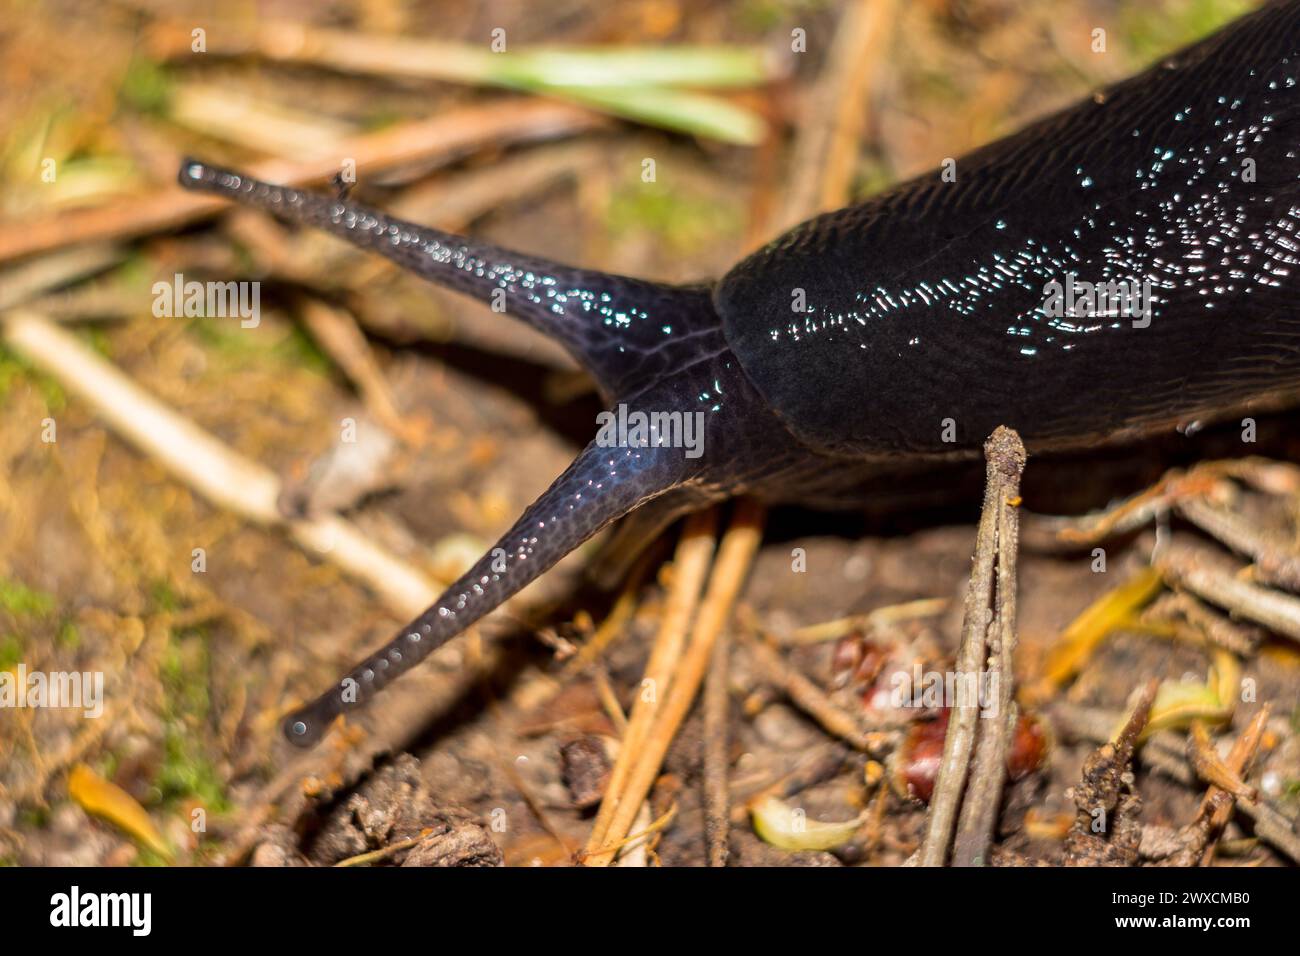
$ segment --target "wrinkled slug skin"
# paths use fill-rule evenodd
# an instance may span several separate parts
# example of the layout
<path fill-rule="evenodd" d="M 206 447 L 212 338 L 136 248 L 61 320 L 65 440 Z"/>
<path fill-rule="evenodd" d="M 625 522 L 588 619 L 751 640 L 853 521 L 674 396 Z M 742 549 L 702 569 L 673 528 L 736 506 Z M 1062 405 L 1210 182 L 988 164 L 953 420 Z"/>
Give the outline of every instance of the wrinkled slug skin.
<path fill-rule="evenodd" d="M 756 388 L 798 436 L 820 449 L 849 453 L 950 451 L 942 420 L 952 418 L 959 446 L 976 448 L 999 423 L 1015 427 L 1031 449 L 1074 447 L 1210 414 L 1264 393 L 1293 390 L 1300 381 L 1300 235 L 1300 5 L 1288 3 L 1262 9 L 1152 69 L 948 165 L 863 203 L 804 223 L 741 263 L 719 283 L 714 297 L 729 342 Z M 1150 290 L 1150 318 L 1047 315 L 1045 285 L 1068 275 L 1093 283 L 1130 282 Z M 791 311 L 796 290 L 802 290 L 807 312 Z"/>

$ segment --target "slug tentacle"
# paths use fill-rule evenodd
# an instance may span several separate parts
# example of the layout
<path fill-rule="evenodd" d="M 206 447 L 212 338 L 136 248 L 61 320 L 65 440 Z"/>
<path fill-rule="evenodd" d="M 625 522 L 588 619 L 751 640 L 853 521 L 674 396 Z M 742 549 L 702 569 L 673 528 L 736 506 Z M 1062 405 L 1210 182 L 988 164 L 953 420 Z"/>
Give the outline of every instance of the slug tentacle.
<path fill-rule="evenodd" d="M 593 442 L 518 520 L 513 527 L 425 612 L 402 628 L 391 641 L 350 670 L 335 687 L 310 704 L 287 717 L 283 725 L 287 738 L 299 746 L 309 746 L 318 741 L 336 716 L 365 700 L 505 601 L 615 519 L 691 477 L 695 466 L 675 448 L 603 447 Z"/>
<path fill-rule="evenodd" d="M 558 341 L 591 373 L 607 397 L 630 393 L 663 371 L 682 336 L 717 325 L 707 287 L 675 286 L 565 266 L 392 217 L 367 207 L 317 193 L 271 184 L 189 158 L 181 163 L 178 182 L 189 190 L 216 194 L 276 214 L 292 222 L 320 228 L 359 247 L 374 251 L 421 277 L 467 295 L 519 319 Z"/>

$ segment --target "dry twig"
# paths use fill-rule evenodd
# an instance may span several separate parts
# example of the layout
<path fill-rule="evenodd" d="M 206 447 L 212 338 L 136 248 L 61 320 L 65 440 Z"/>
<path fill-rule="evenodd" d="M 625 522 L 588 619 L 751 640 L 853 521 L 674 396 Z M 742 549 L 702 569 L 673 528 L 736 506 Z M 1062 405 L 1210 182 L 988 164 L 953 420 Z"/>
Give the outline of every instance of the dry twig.
<path fill-rule="evenodd" d="M 452 158 L 474 148 L 567 135 L 595 128 L 603 121 L 588 110 L 556 102 L 507 99 L 446 112 L 428 120 L 413 122 L 341 141 L 336 157 L 298 161 L 268 160 L 250 164 L 248 173 L 257 178 L 289 186 L 328 180 L 337 173 L 344 156 L 355 161 L 358 174 L 396 167 L 410 162 Z M 90 208 L 35 219 L 15 228 L 0 231 L 0 263 L 82 242 L 128 238 L 178 227 L 229 208 L 227 200 L 174 187 Z"/>
<path fill-rule="evenodd" d="M 1268 706 L 1263 706 L 1256 714 L 1243 732 L 1238 736 L 1224 764 L 1224 768 L 1230 776 L 1228 788 L 1213 786 L 1207 792 L 1201 804 L 1199 816 L 1208 817 L 1209 836 L 1199 864 L 1206 867 L 1212 863 L 1218 843 L 1218 838 L 1232 814 L 1235 803 L 1242 798 L 1253 804 L 1258 798 L 1258 791 L 1240 784 L 1247 773 L 1262 740 L 1269 714 Z"/>
<path fill-rule="evenodd" d="M 1199 498 L 1190 498 L 1180 502 L 1177 507 L 1178 513 L 1232 549 L 1251 558 L 1255 577 L 1258 581 L 1300 593 L 1300 555 L 1285 542 L 1253 525 L 1240 515 Z"/>
<path fill-rule="evenodd" d="M 1300 835 L 1293 820 L 1263 799 L 1255 803 L 1238 802 L 1234 804 L 1236 811 L 1251 820 L 1256 835 L 1296 863 L 1300 863 Z M 1168 733 L 1159 733 L 1150 737 L 1137 752 L 1136 759 L 1145 766 L 1185 786 L 1195 786 L 1196 777 L 1187 762 L 1185 750 L 1178 738 Z M 1106 741 L 1119 716 L 1115 712 L 1103 709 L 1081 707 L 1067 702 L 1059 702 L 1052 709 L 1053 722 L 1066 736 L 1095 741 Z"/>
<path fill-rule="evenodd" d="M 985 497 L 977 539 L 974 566 L 968 587 L 961 640 L 955 664 L 957 675 L 979 675 L 987 660 L 986 635 L 993 633 L 1009 655 L 1014 643 L 1014 591 L 998 595 L 998 609 L 1011 618 L 1001 620 L 990 603 L 994 594 L 995 567 L 1000 587 L 1008 583 L 999 556 L 1005 548 L 1006 571 L 1014 574 L 1015 522 L 1002 512 L 1019 506 L 1018 488 L 1025 461 L 1024 447 L 1016 432 L 1000 426 L 984 445 L 987 462 Z M 975 744 L 980 711 L 979 700 L 953 700 L 952 711 L 929 813 L 926 836 L 916 858 L 921 866 L 941 866 L 947 858 Z M 985 826 L 989 811 L 980 807 L 968 822 L 971 835 L 963 844 L 964 859 L 973 860 L 977 855 L 972 850 L 981 840 L 974 836 L 976 828 Z M 994 795 L 990 798 L 982 781 L 979 787 L 981 805 L 1000 798 L 1004 759 L 998 760 Z M 1001 738 L 1014 724 L 1005 723 L 1006 712 L 999 709 L 995 734 Z M 1010 668 L 1000 679 L 1007 684 L 1006 699 L 1010 701 Z M 1005 754 L 1005 741 L 997 747 Z"/>
<path fill-rule="evenodd" d="M 1085 759 L 1081 782 L 1070 793 L 1078 811 L 1075 822 L 1065 841 L 1064 863 L 1068 866 L 1129 865 L 1136 860 L 1140 835 L 1137 817 L 1142 802 L 1132 788 L 1132 761 L 1137 741 L 1146 726 L 1159 684 L 1153 677 L 1142 688 L 1126 722 L 1113 741 L 1108 741 Z"/>
<path fill-rule="evenodd" d="M 311 519 L 284 521 L 277 506 L 282 484 L 271 470 L 242 456 L 143 390 L 124 374 L 90 350 L 75 335 L 30 312 L 12 312 L 0 324 L 0 337 L 94 408 L 120 435 L 214 503 L 258 524 L 284 527 L 295 541 L 311 555 L 332 562 L 368 585 L 402 615 L 418 614 L 437 597 L 437 587 L 424 573 L 370 540 L 354 524 L 334 514 Z"/>
<path fill-rule="evenodd" d="M 641 744 L 667 691 L 668 682 L 685 640 L 687 629 L 704 586 L 715 543 L 716 510 L 710 509 L 688 518 L 674 558 L 672 580 L 657 634 L 645 672 L 608 786 L 587 845 L 588 853 L 614 840 L 606 839 L 610 825 L 625 795 L 626 784 Z"/>
<path fill-rule="evenodd" d="M 898 0 L 853 0 L 843 12 L 828 59 L 811 101 L 803 111 L 788 182 L 794 185 L 787 193 L 778 228 L 786 229 L 814 214 L 843 206 L 850 191 L 863 132 L 870 114 L 869 105 L 870 84 L 880 57 L 880 51 L 890 39 Z"/>
<path fill-rule="evenodd" d="M 746 645 L 764 678 L 788 697 L 793 704 L 816 721 L 824 730 L 860 751 L 866 752 L 872 749 L 870 739 L 854 716 L 840 707 L 814 683 L 793 667 L 760 635 L 747 639 Z"/>
<path fill-rule="evenodd" d="M 707 857 L 708 865 L 712 867 L 726 866 L 729 851 L 728 836 L 729 697 L 729 678 L 730 634 L 725 628 L 715 642 L 706 680 L 703 700 L 704 722 L 703 795 Z"/>
<path fill-rule="evenodd" d="M 1167 580 L 1238 616 L 1262 625 L 1280 635 L 1300 642 L 1300 598 L 1295 597 L 1245 581 L 1216 564 L 1206 549 L 1170 545 L 1159 558 L 1156 565 Z"/>
<path fill-rule="evenodd" d="M 761 538 L 763 511 L 759 505 L 747 499 L 737 501 L 730 525 L 719 546 L 719 552 L 687 646 L 667 687 L 662 708 L 657 712 L 629 773 L 623 795 L 613 812 L 603 839 L 594 842 L 596 848 L 621 842 L 635 816 L 638 807 L 648 794 L 672 740 L 690 708 L 707 669 L 714 641 L 724 625 L 747 574 Z M 608 865 L 613 856 L 610 852 L 598 849 L 588 855 L 585 863 L 597 866 Z"/>
<path fill-rule="evenodd" d="M 1019 527 L 1018 488 L 1025 461 L 1024 449 L 1015 433 L 1011 432 L 997 452 L 1002 473 L 1002 496 L 997 512 L 997 566 L 994 619 L 989 631 L 988 673 L 998 696 L 993 717 L 980 722 L 970 782 L 963 802 L 953 849 L 953 864 L 957 866 L 983 865 L 994 837 L 1006 774 L 1006 761 L 1019 716 L 1019 710 L 1015 702 L 1013 657 L 1016 643 L 1017 560 Z"/>

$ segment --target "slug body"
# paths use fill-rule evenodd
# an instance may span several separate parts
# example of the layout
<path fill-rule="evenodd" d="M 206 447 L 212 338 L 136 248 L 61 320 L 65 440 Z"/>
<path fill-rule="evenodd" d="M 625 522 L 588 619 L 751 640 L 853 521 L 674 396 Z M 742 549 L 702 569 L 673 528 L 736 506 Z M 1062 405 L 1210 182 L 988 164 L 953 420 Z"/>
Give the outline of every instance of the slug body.
<path fill-rule="evenodd" d="M 998 424 L 1016 428 L 1031 452 L 1082 449 L 1257 405 L 1289 402 L 1300 387 L 1300 1 L 1268 6 L 1136 77 L 879 197 L 802 224 L 743 261 L 712 286 L 671 286 L 562 266 L 399 220 L 330 197 L 260 182 L 187 159 L 179 181 L 333 233 L 440 284 L 487 302 L 503 295 L 507 312 L 559 340 L 593 376 L 611 405 L 668 427 L 674 415 L 704 423 L 699 455 L 658 442 L 594 440 L 491 550 L 427 610 L 313 703 L 286 719 L 286 736 L 301 746 L 317 741 L 337 714 L 360 703 L 511 596 L 604 526 L 635 510 L 646 535 L 691 509 L 737 494 L 830 507 L 855 502 L 864 479 L 883 470 L 975 454 Z M 1115 315 L 1053 307 L 1051 296 L 1079 283 L 1130 291 Z"/>

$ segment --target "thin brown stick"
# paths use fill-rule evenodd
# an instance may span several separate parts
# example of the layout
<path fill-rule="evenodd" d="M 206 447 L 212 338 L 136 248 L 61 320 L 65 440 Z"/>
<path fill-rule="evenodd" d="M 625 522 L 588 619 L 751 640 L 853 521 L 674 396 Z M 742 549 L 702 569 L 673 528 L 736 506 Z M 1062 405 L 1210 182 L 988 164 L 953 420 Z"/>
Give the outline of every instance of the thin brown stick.
<path fill-rule="evenodd" d="M 1295 821 L 1264 799 L 1254 803 L 1234 802 L 1235 811 L 1251 820 L 1256 835 L 1296 863 L 1300 863 L 1300 835 L 1294 827 Z M 1053 723 L 1068 736 L 1098 742 L 1106 741 L 1120 716 L 1117 712 L 1104 709 L 1082 707 L 1060 701 L 1052 707 Z M 1163 732 L 1152 736 L 1137 752 L 1136 758 L 1145 766 L 1185 786 L 1194 786 L 1196 778 L 1177 739 Z"/>
<path fill-rule="evenodd" d="M 643 67 L 628 76 L 593 77 L 594 70 L 603 64 L 599 50 L 533 48 L 532 56 L 548 58 L 525 77 L 508 76 L 495 65 L 498 57 L 481 44 L 322 27 L 303 23 L 301 18 L 285 19 L 260 18 L 252 30 L 235 21 L 216 21 L 210 52 L 225 56 L 256 56 L 273 62 L 315 66 L 346 73 L 465 83 L 532 87 L 544 75 L 543 87 L 579 91 L 593 83 L 624 85 L 633 82 L 642 87 L 749 87 L 779 73 L 781 65 L 770 58 L 728 63 L 720 70 L 701 63 L 688 74 L 682 68 L 690 65 L 692 46 L 679 47 L 676 52 L 677 69 Z M 144 36 L 151 56 L 161 60 L 189 56 L 192 41 L 187 23 L 156 23 Z"/>
<path fill-rule="evenodd" d="M 1035 515 L 1025 528 L 1026 545 L 1047 551 L 1055 550 L 1053 545 L 1062 545 L 1073 549 L 1133 531 L 1185 502 L 1211 498 L 1219 492 L 1225 479 L 1234 479 L 1266 494 L 1284 496 L 1295 495 L 1300 487 L 1300 471 L 1294 464 L 1254 457 L 1242 459 L 1204 462 L 1187 471 L 1172 469 L 1150 487 L 1100 511 L 1078 517 L 1050 517 Z"/>
<path fill-rule="evenodd" d="M 945 611 L 951 602 L 948 598 L 925 598 L 873 609 L 872 611 L 798 628 L 787 637 L 778 637 L 778 642 L 786 644 L 804 644 L 819 643 L 838 639 L 856 630 L 871 631 L 915 619 L 934 617 Z"/>
<path fill-rule="evenodd" d="M 434 582 L 413 566 L 371 541 L 352 522 L 331 513 L 307 520 L 285 521 L 276 505 L 282 485 L 273 471 L 239 454 L 143 390 L 125 374 L 90 350 L 77 336 L 31 312 L 12 311 L 0 323 L 0 337 L 93 407 L 121 436 L 215 504 L 261 525 L 284 527 L 295 541 L 313 556 L 332 562 L 368 585 L 402 615 L 417 614 L 436 598 L 438 590 Z"/>
<path fill-rule="evenodd" d="M 714 641 L 722 629 L 746 577 L 761 538 L 764 512 L 759 504 L 742 498 L 736 505 L 729 528 L 724 536 L 687 646 L 667 691 L 667 695 L 642 745 L 637 749 L 636 762 L 629 774 L 624 794 L 614 812 L 604 837 L 597 845 L 619 843 L 627 832 L 641 803 L 649 793 L 670 744 L 691 706 L 707 669 Z M 608 851 L 590 854 L 585 863 L 594 866 L 607 866 L 613 857 Z"/>
<path fill-rule="evenodd" d="M 1178 634 L 1179 619 L 1206 643 L 1223 648 L 1243 657 L 1252 656 L 1266 635 L 1263 629 L 1254 624 L 1240 624 L 1207 607 L 1190 593 L 1182 592 L 1169 592 L 1159 598 L 1142 613 L 1141 621 L 1148 622 L 1172 621 Z"/>
<path fill-rule="evenodd" d="M 849 196 L 860 146 L 861 135 L 869 117 L 869 91 L 880 53 L 891 33 L 898 0 L 852 0 L 842 13 L 824 71 L 804 112 L 796 140 L 788 191 L 778 227 L 784 230 L 817 213 L 843 206 Z"/>
<path fill-rule="evenodd" d="M 794 705 L 814 719 L 824 730 L 858 750 L 866 752 L 871 749 L 869 738 L 855 718 L 836 704 L 815 684 L 788 664 L 778 651 L 760 636 L 746 639 L 746 645 L 765 679 L 787 696 Z"/>
<path fill-rule="evenodd" d="M 1289 595 L 1250 583 L 1203 560 L 1205 550 L 1171 546 L 1164 551 L 1156 562 L 1161 573 L 1171 583 L 1183 587 L 1209 602 L 1266 627 L 1280 635 L 1300 642 L 1300 599 Z"/>
<path fill-rule="evenodd" d="M 21 264 L 0 274 L 0 311 L 12 308 L 55 289 L 114 266 L 125 257 L 124 249 L 108 244 L 66 250 Z"/>
<path fill-rule="evenodd" d="M 1207 465 L 1185 472 L 1178 470 L 1169 471 L 1150 487 L 1103 510 L 1078 517 L 1058 518 L 1035 516 L 1034 529 L 1045 537 L 1073 547 L 1090 545 L 1134 530 L 1147 524 L 1170 509 L 1175 501 L 1187 496 L 1207 494 L 1214 489 L 1223 476 Z"/>
<path fill-rule="evenodd" d="M 1244 782 L 1240 776 L 1241 767 L 1232 767 L 1220 757 L 1202 721 L 1195 721 L 1189 731 L 1188 756 L 1189 763 L 1198 777 L 1210 784 L 1212 789 L 1223 791 L 1236 799 L 1254 800 L 1258 798 L 1258 791 Z M 1202 810 L 1206 809 L 1203 801 Z"/>
<path fill-rule="evenodd" d="M 1137 743 L 1148 722 L 1160 681 L 1153 676 L 1129 698 L 1134 702 L 1119 731 L 1085 758 L 1078 782 L 1068 793 L 1076 808 L 1075 819 L 1064 841 L 1062 863 L 1066 866 L 1131 865 L 1137 860 L 1141 833 L 1136 818 L 1141 805 L 1133 791 L 1132 762 Z M 1102 815 L 1106 825 L 1099 829 L 1095 826 Z"/>
<path fill-rule="evenodd" d="M 676 816 L 678 809 L 678 805 L 675 801 L 665 813 L 648 825 L 627 835 L 617 842 L 599 847 L 592 851 L 583 850 L 578 855 L 578 860 L 581 864 L 586 862 L 586 856 L 589 852 L 606 853 L 613 855 L 658 832 L 668 826 Z M 648 816 L 648 805 L 643 805 L 637 816 L 638 821 Z"/>
<path fill-rule="evenodd" d="M 580 645 L 577 653 L 566 663 L 559 676 L 557 688 L 595 665 L 613 643 L 626 633 L 636 614 L 639 592 L 651 569 L 659 564 L 665 551 L 662 539 L 647 546 L 643 553 L 636 558 L 627 574 L 619 594 L 608 614 L 590 637 Z"/>
<path fill-rule="evenodd" d="M 1006 756 L 1013 738 L 1019 714 L 1014 698 L 1014 673 L 1013 658 L 1016 642 L 1016 567 L 1019 527 L 1019 482 L 1026 460 L 1023 446 L 1015 432 L 1007 432 L 996 454 L 1002 473 L 1002 493 L 997 510 L 997 571 L 993 646 L 988 656 L 988 672 L 996 682 L 997 705 L 993 718 L 983 720 L 979 725 L 971 780 L 963 803 L 953 850 L 953 866 L 984 865 L 993 840 L 1006 776 Z"/>
<path fill-rule="evenodd" d="M 1150 712 L 1158 692 L 1160 681 L 1154 677 L 1149 679 L 1130 699 L 1136 700 L 1123 726 L 1116 732 L 1112 741 L 1117 755 L 1116 763 L 1121 765 L 1128 763 L 1150 718 Z"/>
<path fill-rule="evenodd" d="M 1300 592 L 1300 554 L 1275 535 L 1254 526 L 1239 514 L 1216 506 L 1200 498 L 1189 498 L 1179 502 L 1177 509 L 1182 516 L 1232 549 L 1251 558 L 1256 578 L 1263 583 L 1270 584 L 1295 592 Z"/>
<path fill-rule="evenodd" d="M 563 851 L 566 857 L 572 857 L 575 851 L 561 830 L 551 820 L 545 804 L 533 791 L 517 770 L 514 761 L 491 744 L 496 753 L 499 765 L 509 779 L 535 819 Z"/>
<path fill-rule="evenodd" d="M 409 445 L 420 445 L 425 430 L 413 419 L 406 419 L 400 411 L 392 389 L 366 337 L 350 312 L 313 296 L 303 296 L 300 300 L 300 315 L 312 337 L 340 368 L 357 389 L 366 408 L 379 424 Z"/>
<path fill-rule="evenodd" d="M 297 185 L 328 180 L 337 173 L 344 157 L 355 161 L 357 173 L 371 173 L 412 162 L 454 158 L 471 149 L 568 135 L 598 127 L 603 121 L 591 111 L 559 102 L 508 98 L 450 111 L 431 119 L 401 125 L 341 141 L 336 156 L 298 161 L 275 159 L 249 164 L 249 175 L 279 184 Z M 24 256 L 96 240 L 129 238 L 157 231 L 173 229 L 229 208 L 228 200 L 172 187 L 94 207 L 35 219 L 18 228 L 0 229 L 0 264 Z"/>
<path fill-rule="evenodd" d="M 1212 786 L 1204 796 L 1200 809 L 1200 814 L 1209 814 L 1209 839 L 1201 857 L 1200 866 L 1209 866 L 1212 862 L 1219 842 L 1218 838 L 1232 814 L 1236 798 L 1243 795 L 1238 793 Z M 1236 740 L 1224 764 L 1227 771 L 1236 776 L 1238 782 L 1244 779 L 1249 770 L 1262 739 L 1269 715 L 1269 707 L 1263 705 Z M 1253 803 L 1258 799 L 1258 792 L 1247 787 L 1246 799 Z"/>
<path fill-rule="evenodd" d="M 715 642 L 709 664 L 703 699 L 704 735 L 703 776 L 703 796 L 707 860 L 710 867 L 724 867 L 729 853 L 728 831 L 729 695 L 730 632 L 725 628 Z"/>
<path fill-rule="evenodd" d="M 987 460 L 985 497 L 977 537 L 974 565 L 967 591 L 962 637 L 955 666 L 958 675 L 978 675 L 986 660 L 986 634 L 995 622 L 995 614 L 991 605 L 998 548 L 998 530 L 1005 525 L 999 514 L 1012 503 L 1017 504 L 1018 482 L 1026 460 L 1023 445 L 1014 431 L 1000 426 L 984 445 Z M 980 709 L 978 699 L 951 701 L 952 711 L 928 818 L 927 833 L 918 855 L 918 864 L 925 866 L 942 866 L 947 858 L 974 748 Z"/>
<path fill-rule="evenodd" d="M 425 840 L 428 835 L 432 832 L 431 828 L 426 828 L 417 836 L 391 844 L 376 850 L 367 852 L 350 857 L 333 864 L 334 868 L 344 868 L 368 865 L 391 857 L 404 850 L 412 848 Z"/>
<path fill-rule="evenodd" d="M 666 697 L 669 680 L 683 646 L 688 628 L 703 589 L 716 542 L 716 510 L 711 508 L 688 518 L 673 561 L 672 580 L 659 627 L 614 768 L 587 844 L 587 852 L 592 853 L 605 844 L 619 841 L 606 838 L 610 824 L 623 798 L 626 783 L 642 741 L 645 737 L 660 703 Z"/>
<path fill-rule="evenodd" d="M 595 686 L 600 703 L 620 737 L 626 735 L 628 723 L 627 718 L 620 704 L 606 669 L 602 666 L 594 666 L 592 670 L 591 678 Z"/>

